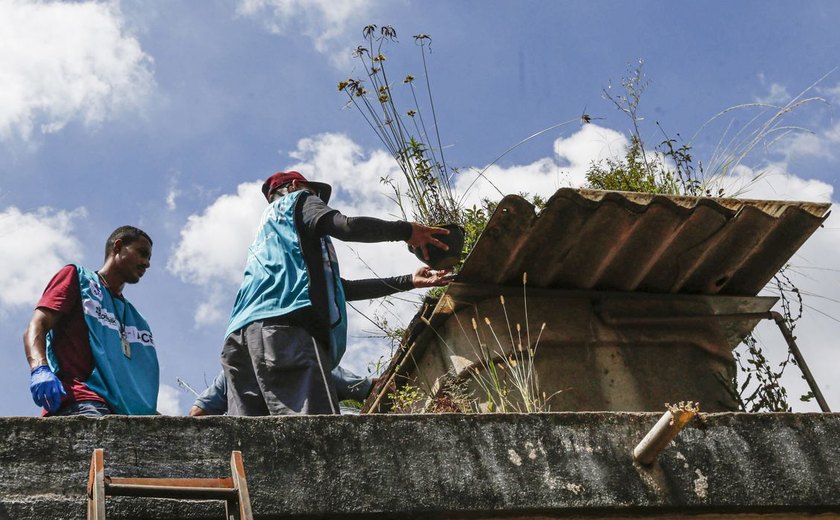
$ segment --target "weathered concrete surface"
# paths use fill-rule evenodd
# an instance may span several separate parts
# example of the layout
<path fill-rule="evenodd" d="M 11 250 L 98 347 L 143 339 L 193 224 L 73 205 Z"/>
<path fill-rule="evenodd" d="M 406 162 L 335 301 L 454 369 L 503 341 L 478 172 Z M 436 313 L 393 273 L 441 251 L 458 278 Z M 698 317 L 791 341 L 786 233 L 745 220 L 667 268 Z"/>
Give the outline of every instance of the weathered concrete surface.
<path fill-rule="evenodd" d="M 619 517 L 627 515 L 772 514 L 779 518 L 813 514 L 835 517 L 840 510 L 840 414 L 712 414 L 690 423 L 650 469 L 632 463 L 631 450 L 661 415 L 648 413 L 555 413 L 531 415 L 389 415 L 277 418 L 64 418 L 60 419 L 0 418 L 0 518 L 78 519 L 85 517 L 85 488 L 92 449 L 105 448 L 106 473 L 122 476 L 205 477 L 227 475 L 230 449 L 242 450 L 255 512 L 260 519 L 290 516 L 406 518 L 500 518 Z M 194 504 L 164 500 L 108 498 L 108 518 L 222 518 L 221 503 Z"/>
<path fill-rule="evenodd" d="M 465 382 L 481 409 L 487 409 L 488 399 L 483 387 L 493 387 L 495 377 L 515 388 L 504 363 L 491 375 L 487 373 L 488 356 L 501 360 L 515 356 L 519 373 L 533 371 L 539 381 L 539 390 L 552 397 L 548 403 L 550 411 L 658 412 L 666 402 L 699 401 L 707 412 L 738 412 L 733 376 L 737 368 L 731 352 L 760 320 L 736 318 L 732 314 L 767 313 L 778 299 L 773 297 L 634 294 L 608 292 L 529 289 L 526 300 L 522 287 L 475 286 L 453 282 L 432 309 L 424 309 L 426 320 L 415 318 L 402 342 L 403 346 L 371 395 L 370 410 L 387 413 L 392 405 L 389 386 L 384 383 L 393 374 L 398 385 L 410 384 L 433 396 L 455 378 Z M 522 350 L 529 343 L 534 352 L 532 368 L 523 369 L 531 360 Z M 522 406 L 522 399 L 512 390 L 504 400 Z M 426 400 L 414 404 L 417 411 L 429 406 Z M 638 319 L 664 319 L 659 323 L 644 323 Z M 686 316 L 703 320 L 678 321 Z"/>

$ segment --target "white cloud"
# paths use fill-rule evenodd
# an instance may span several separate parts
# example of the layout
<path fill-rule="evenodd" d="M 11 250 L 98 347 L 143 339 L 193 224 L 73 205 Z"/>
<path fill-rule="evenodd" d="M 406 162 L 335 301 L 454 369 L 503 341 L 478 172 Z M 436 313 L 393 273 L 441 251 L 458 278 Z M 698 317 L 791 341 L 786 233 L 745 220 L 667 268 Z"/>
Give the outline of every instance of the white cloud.
<path fill-rule="evenodd" d="M 238 185 L 236 194 L 221 196 L 200 214 L 191 215 L 182 229 L 174 252 L 167 263 L 167 269 L 183 281 L 201 286 L 203 298 L 194 315 L 196 326 L 217 322 L 227 317 L 229 310 L 225 305 L 229 305 L 241 279 L 248 249 L 256 232 L 256 228 L 266 203 L 261 191 L 261 182 L 249 182 Z"/>
<path fill-rule="evenodd" d="M 247 250 L 255 235 L 257 225 L 266 203 L 261 191 L 261 182 L 249 182 L 238 185 L 236 194 L 221 196 L 199 215 L 191 215 L 181 232 L 181 238 L 167 264 L 167 269 L 187 282 L 202 285 L 216 281 L 239 282 L 245 262 Z"/>
<path fill-rule="evenodd" d="M 0 0 L 0 94 L 0 139 L 5 140 L 15 137 L 28 140 L 36 128 L 44 134 L 58 131 L 71 121 L 79 120 L 88 125 L 100 123 L 116 112 L 139 105 L 154 86 L 150 58 L 143 52 L 138 41 L 125 31 L 117 2 L 73 2 Z"/>
<path fill-rule="evenodd" d="M 73 211 L 58 211 L 48 208 L 41 208 L 33 212 L 25 213 L 14 207 L 9 207 L 0 213 L 0 249 L 3 253 L 0 257 L 0 285 L 3 289 L 0 293 L 0 312 L 16 307 L 27 306 L 34 308 L 48 281 L 62 266 L 73 261 L 79 261 L 81 254 L 80 242 L 73 236 L 73 229 L 76 222 L 87 216 L 84 208 Z"/>
<path fill-rule="evenodd" d="M 583 173 L 593 161 L 624 156 L 626 147 L 630 144 L 628 138 L 623 134 L 614 130 L 593 124 L 584 124 L 581 129 L 569 137 L 557 139 L 554 144 L 554 152 L 560 159 L 568 162 L 571 170 Z M 583 181 L 583 175 L 575 177 Z"/>
<path fill-rule="evenodd" d="M 298 161 L 287 168 L 299 171 L 309 179 L 329 183 L 333 188 L 331 203 L 351 206 L 359 214 L 374 214 L 379 215 L 396 214 L 397 209 L 394 203 L 388 199 L 391 194 L 388 188 L 379 181 L 384 177 L 398 178 L 400 174 L 395 161 L 390 155 L 381 150 L 370 151 L 366 152 L 348 137 L 341 134 L 326 133 L 309 138 L 301 139 L 297 145 L 297 149 L 288 155 Z"/>
<path fill-rule="evenodd" d="M 361 28 L 372 9 L 373 0 L 344 0 L 340 2 L 333 0 L 240 0 L 236 11 L 241 15 L 261 20 L 267 29 L 276 34 L 288 34 L 295 36 L 302 34 L 311 40 L 318 53 L 329 55 L 332 63 L 337 66 L 345 66 L 351 59 L 347 37 L 349 33 L 360 35 Z"/>
<path fill-rule="evenodd" d="M 736 167 L 731 176 L 720 180 L 720 185 L 728 196 L 737 196 L 743 198 L 769 200 L 799 200 L 813 202 L 828 202 L 832 201 L 833 186 L 825 182 L 814 179 L 804 179 L 788 173 L 787 165 L 783 162 L 769 164 L 759 170 L 755 170 L 743 165 Z"/>
<path fill-rule="evenodd" d="M 777 105 L 783 105 L 790 101 L 791 97 L 786 87 L 777 83 L 773 83 L 769 86 L 768 93 L 764 96 L 756 97 L 756 102 Z"/>
<path fill-rule="evenodd" d="M 233 295 L 234 285 L 230 285 L 228 291 L 225 291 L 227 284 L 219 282 L 214 282 L 207 285 L 204 290 L 205 296 L 196 309 L 194 317 L 196 327 L 217 323 L 220 323 L 228 318 L 229 309 L 225 307 L 231 304 Z M 241 271 L 242 267 L 240 267 L 238 276 L 241 278 Z"/>
<path fill-rule="evenodd" d="M 526 165 L 515 165 L 508 168 L 504 168 L 494 165 L 486 169 L 481 178 L 476 181 L 476 170 L 466 171 L 457 179 L 457 190 L 467 206 L 477 204 L 483 198 L 497 199 L 501 197 L 500 192 L 506 194 L 516 194 L 523 192 L 548 197 L 561 187 L 582 187 L 585 183 L 585 174 L 593 161 L 621 157 L 629 141 L 626 136 L 616 131 L 593 124 L 586 124 L 570 136 L 556 139 L 553 145 L 554 157 L 543 158 Z"/>
<path fill-rule="evenodd" d="M 832 87 L 825 87 L 819 86 L 815 89 L 820 95 L 825 97 L 831 102 L 835 102 L 840 99 L 840 84 L 837 84 Z"/>
<path fill-rule="evenodd" d="M 545 158 L 526 165 L 516 165 L 506 168 L 494 165 L 486 169 L 479 179 L 475 180 L 480 170 L 464 171 L 457 177 L 456 192 L 463 202 L 464 206 L 469 207 L 480 204 L 482 199 L 499 200 L 503 194 L 514 194 L 527 193 L 531 195 L 538 194 L 542 195 L 551 194 L 561 187 L 576 185 L 570 177 L 570 172 L 568 168 L 562 168 L 557 162 L 550 158 Z"/>
<path fill-rule="evenodd" d="M 159 388 L 157 411 L 163 415 L 175 416 L 182 415 L 180 404 L 180 394 L 179 390 L 171 386 L 162 383 Z"/>
<path fill-rule="evenodd" d="M 804 158 L 832 159 L 836 157 L 836 150 L 840 140 L 840 122 L 815 132 L 807 132 L 803 131 L 792 133 L 778 141 L 772 151 L 781 154 L 787 162 Z"/>

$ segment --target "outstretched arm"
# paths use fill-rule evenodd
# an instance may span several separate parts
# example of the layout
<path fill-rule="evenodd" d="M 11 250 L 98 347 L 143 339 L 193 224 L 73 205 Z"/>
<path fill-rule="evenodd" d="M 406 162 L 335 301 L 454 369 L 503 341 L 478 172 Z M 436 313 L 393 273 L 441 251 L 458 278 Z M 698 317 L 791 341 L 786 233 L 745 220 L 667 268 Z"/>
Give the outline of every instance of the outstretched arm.
<path fill-rule="evenodd" d="M 448 247 L 439 240 L 435 235 L 445 235 L 450 232 L 443 228 L 426 226 L 415 222 L 397 221 L 388 221 L 372 217 L 348 217 L 324 204 L 318 197 L 309 196 L 304 199 L 301 209 L 301 215 L 304 228 L 320 236 L 327 235 L 343 241 L 369 242 L 405 241 L 411 248 L 421 250 L 424 258 L 428 259 L 428 246 L 435 246 L 447 251 Z"/>
<path fill-rule="evenodd" d="M 453 277 L 448 270 L 435 271 L 428 267 L 424 266 L 417 269 L 414 273 L 395 277 L 354 280 L 350 281 L 342 279 L 342 283 L 347 301 L 365 300 L 387 296 L 399 292 L 406 291 L 416 288 L 424 288 L 447 285 Z"/>
<path fill-rule="evenodd" d="M 318 221 L 317 228 L 318 235 L 327 235 L 343 241 L 362 242 L 402 241 L 410 239 L 411 227 L 409 223 L 401 221 L 388 221 L 372 217 L 348 217 L 334 210 L 332 213 L 325 215 Z"/>

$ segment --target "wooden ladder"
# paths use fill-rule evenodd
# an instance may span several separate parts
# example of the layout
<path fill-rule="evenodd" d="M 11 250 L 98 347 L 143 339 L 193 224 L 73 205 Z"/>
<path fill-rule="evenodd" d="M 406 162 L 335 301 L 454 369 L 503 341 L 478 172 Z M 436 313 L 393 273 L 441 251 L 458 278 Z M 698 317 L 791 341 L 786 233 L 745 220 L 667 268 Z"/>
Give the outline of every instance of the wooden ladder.
<path fill-rule="evenodd" d="M 106 476 L 104 468 L 104 452 L 102 448 L 93 450 L 87 489 L 88 501 L 87 520 L 105 520 L 105 496 L 122 496 L 167 498 L 187 500 L 225 500 L 225 520 L 254 520 L 245 477 L 244 467 L 240 450 L 231 452 L 231 477 L 215 478 L 130 478 Z"/>

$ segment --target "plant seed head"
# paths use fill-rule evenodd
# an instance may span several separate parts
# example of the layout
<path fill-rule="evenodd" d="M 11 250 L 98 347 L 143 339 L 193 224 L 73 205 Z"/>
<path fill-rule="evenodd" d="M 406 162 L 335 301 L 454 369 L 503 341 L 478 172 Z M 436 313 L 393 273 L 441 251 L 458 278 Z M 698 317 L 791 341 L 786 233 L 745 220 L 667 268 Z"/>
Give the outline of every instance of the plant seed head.
<path fill-rule="evenodd" d="M 472 321 L 472 325 L 475 331 L 476 329 L 477 331 L 477 323 L 474 317 L 470 320 Z"/>
<path fill-rule="evenodd" d="M 505 306 L 505 300 L 503 295 L 500 295 L 500 299 L 501 305 Z"/>
<path fill-rule="evenodd" d="M 391 26 L 383 26 L 381 29 L 381 33 L 384 38 L 387 38 L 392 40 L 396 38 L 397 34 L 396 35 L 396 30 Z"/>
<path fill-rule="evenodd" d="M 488 317 L 484 317 L 486 318 L 484 319 L 485 323 L 489 326 L 491 323 L 490 319 Z"/>
<path fill-rule="evenodd" d="M 524 272 L 523 275 L 523 285 L 527 285 L 527 272 Z"/>

